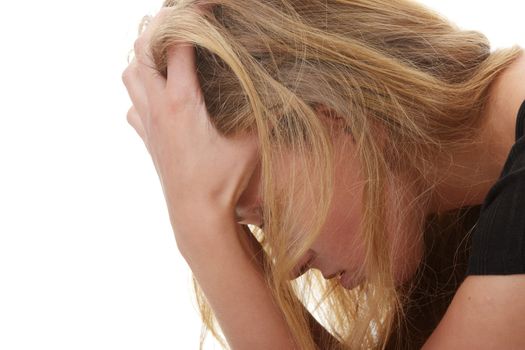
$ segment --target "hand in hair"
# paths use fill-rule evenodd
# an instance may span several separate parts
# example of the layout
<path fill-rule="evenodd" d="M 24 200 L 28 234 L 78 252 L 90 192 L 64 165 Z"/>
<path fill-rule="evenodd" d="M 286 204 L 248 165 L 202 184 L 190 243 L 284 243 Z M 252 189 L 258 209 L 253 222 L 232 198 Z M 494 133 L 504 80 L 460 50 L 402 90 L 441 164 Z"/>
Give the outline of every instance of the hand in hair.
<path fill-rule="evenodd" d="M 191 43 L 183 42 L 172 47 L 169 52 L 167 79 L 159 75 L 155 70 L 149 51 L 149 40 L 154 29 L 168 17 L 171 9 L 163 7 L 135 42 L 135 57 L 123 73 L 122 78 L 133 104 L 126 118 L 142 139 L 150 154 L 159 177 L 168 208 L 170 219 L 179 247 L 190 238 L 191 232 L 203 232 L 202 227 L 209 227 L 210 222 L 215 222 L 219 217 L 234 220 L 234 208 L 240 196 L 245 189 L 258 161 L 258 150 L 257 137 L 251 134 L 247 134 L 226 138 L 218 134 L 210 122 L 208 113 L 197 78 L 194 47 Z"/>

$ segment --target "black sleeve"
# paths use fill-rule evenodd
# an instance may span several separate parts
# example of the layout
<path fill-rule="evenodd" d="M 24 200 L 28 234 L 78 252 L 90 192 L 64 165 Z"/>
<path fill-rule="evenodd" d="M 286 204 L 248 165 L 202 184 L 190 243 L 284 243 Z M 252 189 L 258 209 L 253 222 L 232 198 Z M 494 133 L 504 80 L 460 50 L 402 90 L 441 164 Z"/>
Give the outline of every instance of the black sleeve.
<path fill-rule="evenodd" d="M 489 191 L 485 199 L 480 212 L 480 216 L 472 233 L 471 250 L 466 275 L 496 275 L 519 274 L 525 273 L 525 137 L 521 137 L 512 147 L 499 179 Z"/>

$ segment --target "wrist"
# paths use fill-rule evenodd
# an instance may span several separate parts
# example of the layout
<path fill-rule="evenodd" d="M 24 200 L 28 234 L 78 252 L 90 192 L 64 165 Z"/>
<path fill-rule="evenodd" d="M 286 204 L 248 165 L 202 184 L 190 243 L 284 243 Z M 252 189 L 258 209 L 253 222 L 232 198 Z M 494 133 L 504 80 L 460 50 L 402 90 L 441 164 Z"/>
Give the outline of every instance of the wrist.
<path fill-rule="evenodd" d="M 237 234 L 238 224 L 233 221 L 233 213 L 230 217 L 214 212 L 207 212 L 205 214 L 187 217 L 183 220 L 179 219 L 175 224 L 172 219 L 172 224 L 178 248 L 183 257 L 188 261 L 203 258 L 217 250 L 231 249 L 232 246 L 239 245 Z"/>

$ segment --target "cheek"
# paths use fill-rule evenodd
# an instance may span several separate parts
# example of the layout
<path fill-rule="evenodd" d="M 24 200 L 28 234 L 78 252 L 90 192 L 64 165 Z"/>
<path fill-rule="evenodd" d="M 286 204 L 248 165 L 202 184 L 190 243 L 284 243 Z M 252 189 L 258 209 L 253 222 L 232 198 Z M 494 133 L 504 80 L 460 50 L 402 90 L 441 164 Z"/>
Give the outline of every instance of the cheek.
<path fill-rule="evenodd" d="M 340 210 L 334 211 L 327 222 L 323 231 L 324 240 L 328 246 L 332 255 L 346 265 L 351 264 L 359 264 L 362 260 L 362 243 L 360 239 L 360 221 L 361 217 L 359 209 L 355 204 L 346 210 Z"/>
<path fill-rule="evenodd" d="M 364 254 L 363 243 L 361 239 L 362 197 L 364 182 L 360 171 L 361 165 L 357 158 L 353 157 L 353 149 L 348 149 L 342 146 L 339 161 L 336 165 L 336 179 L 330 213 L 326 223 L 326 233 L 331 239 L 332 250 L 346 267 L 360 265 L 364 259 Z"/>
<path fill-rule="evenodd" d="M 323 229 L 319 246 L 320 253 L 327 257 L 327 259 L 333 259 L 333 263 L 345 268 L 354 267 L 362 264 L 364 257 L 364 252 L 361 239 L 360 238 L 361 226 L 360 222 L 362 217 L 361 208 L 361 200 L 362 186 L 355 185 L 348 190 L 336 188 L 333 199 L 329 215 Z"/>

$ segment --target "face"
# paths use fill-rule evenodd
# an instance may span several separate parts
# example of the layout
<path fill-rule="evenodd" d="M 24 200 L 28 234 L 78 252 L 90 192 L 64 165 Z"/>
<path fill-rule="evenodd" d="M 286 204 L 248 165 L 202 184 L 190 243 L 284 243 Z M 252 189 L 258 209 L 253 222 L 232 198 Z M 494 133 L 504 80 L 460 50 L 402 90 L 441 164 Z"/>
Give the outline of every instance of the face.
<path fill-rule="evenodd" d="M 339 273 L 345 271 L 339 280 L 342 286 L 348 289 L 355 287 L 365 277 L 357 272 L 363 264 L 364 258 L 363 241 L 359 238 L 361 229 L 360 221 L 362 217 L 361 207 L 363 187 L 364 183 L 360 171 L 360 163 L 355 154 L 354 147 L 350 135 L 336 137 L 334 192 L 328 216 L 320 235 L 296 267 L 292 278 L 298 277 L 309 268 L 314 268 L 320 270 L 325 278 L 338 278 Z M 260 225 L 262 222 L 259 213 L 261 206 L 260 191 L 261 187 L 259 166 L 255 171 L 246 190 L 240 198 L 237 208 L 238 222 L 244 224 Z M 399 243 L 393 248 L 399 252 L 403 252 L 395 262 L 396 278 L 399 282 L 403 281 L 415 271 L 415 260 L 409 257 L 407 246 Z M 286 175 L 293 158 L 289 153 L 282 162 L 277 165 L 278 175 L 282 172 L 282 176 L 277 176 L 277 186 L 286 186 Z M 314 214 L 312 207 L 308 207 L 300 211 L 302 215 L 296 219 L 303 222 Z M 313 203 L 313 198 L 305 198 L 306 193 L 296 192 L 294 196 L 302 196 L 304 203 Z M 389 231 L 389 237 L 395 233 Z M 392 222 L 387 225 L 393 228 Z"/>

